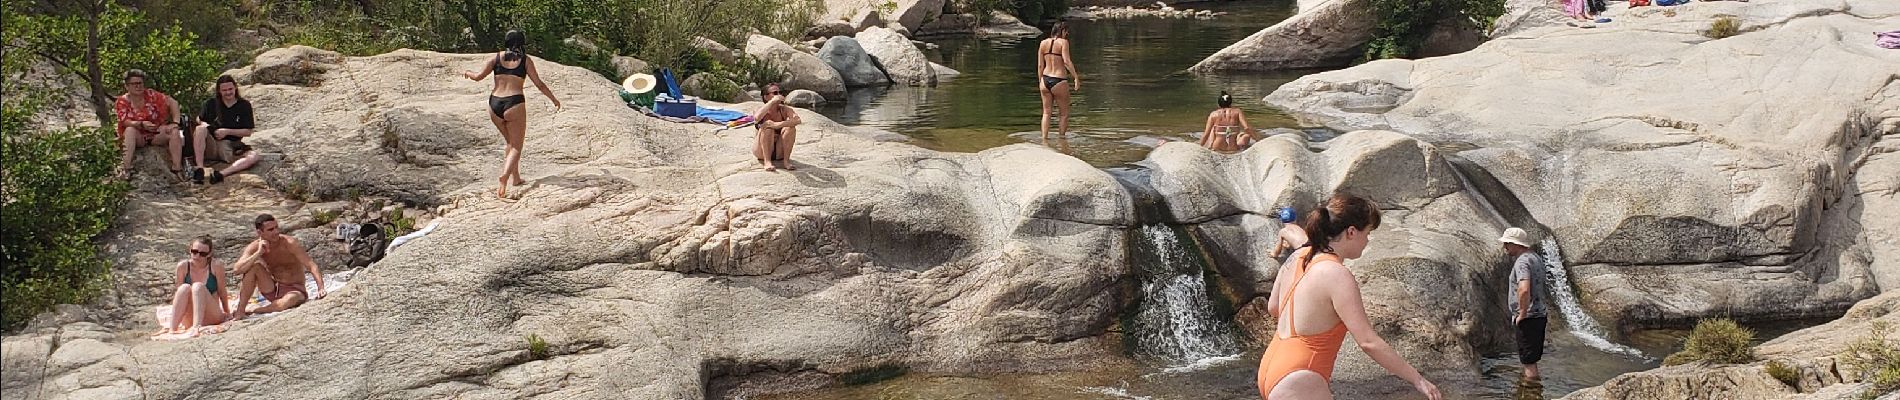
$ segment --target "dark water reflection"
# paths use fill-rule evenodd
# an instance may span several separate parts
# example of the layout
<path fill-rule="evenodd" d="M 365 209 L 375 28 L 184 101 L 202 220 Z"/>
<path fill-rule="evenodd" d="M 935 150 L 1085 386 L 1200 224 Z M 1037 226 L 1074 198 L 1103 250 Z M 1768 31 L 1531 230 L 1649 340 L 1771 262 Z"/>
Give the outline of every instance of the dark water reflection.
<path fill-rule="evenodd" d="M 1157 138 L 1192 140 L 1191 134 L 1198 134 L 1221 89 L 1232 94 L 1255 128 L 1297 127 L 1290 117 L 1269 109 L 1259 100 L 1282 84 L 1312 71 L 1296 72 L 1202 75 L 1181 72 L 1208 55 L 1290 15 L 1296 6 L 1289 0 L 1262 0 L 1241 2 L 1197 3 L 1189 6 L 1229 13 L 1211 20 L 1145 18 L 1132 20 L 1071 21 L 1073 58 L 1083 79 L 1082 91 L 1075 96 L 1071 121 L 1070 154 L 1098 166 L 1115 166 L 1143 159 Z M 1037 123 L 1041 105 L 1036 86 L 1035 55 L 1038 38 L 986 40 L 954 37 L 930 40 L 942 46 L 933 57 L 963 74 L 934 88 L 892 87 L 854 90 L 846 100 L 818 108 L 820 112 L 841 123 L 876 127 L 909 136 L 917 146 L 946 151 L 973 152 L 1015 143 L 1040 142 Z"/>

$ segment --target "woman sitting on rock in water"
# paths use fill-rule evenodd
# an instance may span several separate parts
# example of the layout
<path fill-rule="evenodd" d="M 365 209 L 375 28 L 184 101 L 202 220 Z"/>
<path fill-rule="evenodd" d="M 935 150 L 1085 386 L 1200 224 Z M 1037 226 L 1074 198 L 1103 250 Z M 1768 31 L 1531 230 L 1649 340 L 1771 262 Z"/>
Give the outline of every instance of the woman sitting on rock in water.
<path fill-rule="evenodd" d="M 1245 115 L 1240 109 L 1233 107 L 1232 96 L 1223 90 L 1217 99 L 1218 108 L 1208 115 L 1200 143 L 1204 147 L 1216 151 L 1228 152 L 1241 150 L 1251 145 L 1252 141 L 1251 133 L 1252 129 L 1245 119 Z"/>
<path fill-rule="evenodd" d="M 505 37 L 506 49 L 498 53 L 485 64 L 480 73 L 465 70 L 461 73 L 468 79 L 478 81 L 484 79 L 492 72 L 495 76 L 494 85 L 488 103 L 491 120 L 500 132 L 505 143 L 504 162 L 500 179 L 500 187 L 497 192 L 498 197 L 508 199 L 509 186 L 525 184 L 524 180 L 520 177 L 519 166 L 525 134 L 527 117 L 525 108 L 524 81 L 532 79 L 540 92 L 551 101 L 558 111 L 562 104 L 539 77 L 538 72 L 530 57 L 523 51 L 525 36 L 522 32 L 510 30 Z"/>
<path fill-rule="evenodd" d="M 222 284 L 230 282 L 226 276 L 223 264 L 214 259 L 210 237 L 199 237 L 188 244 L 189 258 L 177 263 L 172 301 L 172 314 L 169 319 L 159 321 L 164 326 L 156 335 L 189 333 L 193 336 L 203 333 L 216 333 L 224 331 L 222 324 L 229 313 L 229 297 Z"/>
<path fill-rule="evenodd" d="M 1043 138 L 1048 137 L 1050 115 L 1052 104 L 1059 107 L 1059 132 L 1065 136 L 1068 132 L 1068 126 L 1070 110 L 1070 93 L 1080 91 L 1079 77 L 1071 60 L 1066 22 L 1057 22 L 1051 30 L 1050 37 L 1041 41 L 1038 47 L 1037 63 L 1039 75 L 1037 85 L 1042 101 L 1042 112 L 1040 122 L 1040 131 Z"/>
<path fill-rule="evenodd" d="M 1358 284 L 1352 272 L 1343 265 L 1343 260 L 1361 257 L 1369 242 L 1369 233 L 1380 225 L 1380 211 L 1368 200 L 1345 194 L 1337 194 L 1310 213 L 1304 227 L 1310 240 L 1280 270 L 1269 299 L 1269 314 L 1276 318 L 1275 334 L 1262 359 L 1256 380 L 1263 399 L 1332 399 L 1330 380 L 1335 360 L 1345 336 L 1349 331 L 1361 349 L 1381 366 L 1409 382 L 1429 399 L 1438 400 L 1442 397 L 1435 385 L 1424 378 L 1378 335 L 1368 318 Z"/>
<path fill-rule="evenodd" d="M 757 135 L 754 152 L 755 157 L 766 171 L 775 171 L 774 163 L 782 161 L 784 170 L 796 171 L 790 158 L 796 139 L 796 126 L 802 122 L 793 108 L 785 104 L 786 100 L 778 83 L 767 84 L 763 92 L 765 103 L 753 117 L 756 122 Z"/>

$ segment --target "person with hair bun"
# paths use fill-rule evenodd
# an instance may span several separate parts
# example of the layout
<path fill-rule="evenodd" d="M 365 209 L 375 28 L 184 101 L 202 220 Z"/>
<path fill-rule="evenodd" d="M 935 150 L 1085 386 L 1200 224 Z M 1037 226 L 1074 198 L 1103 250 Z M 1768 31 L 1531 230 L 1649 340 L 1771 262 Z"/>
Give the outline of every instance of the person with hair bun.
<path fill-rule="evenodd" d="M 1203 147 L 1216 151 L 1228 152 L 1241 150 L 1249 146 L 1252 141 L 1251 133 L 1252 129 L 1247 122 L 1244 113 L 1239 108 L 1233 107 L 1233 99 L 1231 95 L 1223 90 L 1217 98 L 1218 108 L 1208 115 L 1200 142 Z"/>
<path fill-rule="evenodd" d="M 525 36 L 521 31 L 513 30 L 506 33 L 504 42 L 505 48 L 487 61 L 480 73 L 465 70 L 461 74 L 469 80 L 480 81 L 492 73 L 496 76 L 488 103 L 491 121 L 501 133 L 505 143 L 504 160 L 499 180 L 500 186 L 496 193 L 498 197 L 505 200 L 509 199 L 508 190 L 511 186 L 525 184 L 524 180 L 520 177 L 519 166 L 525 135 L 527 116 L 525 107 L 524 82 L 531 79 L 543 95 L 548 98 L 557 109 L 561 108 L 561 103 L 539 77 L 534 63 L 524 50 Z"/>
<path fill-rule="evenodd" d="M 1347 333 L 1351 333 L 1361 350 L 1387 370 L 1407 381 L 1428 399 L 1438 400 L 1442 397 L 1435 385 L 1427 380 L 1378 335 L 1367 315 L 1357 280 L 1342 261 L 1361 257 L 1368 246 L 1370 233 L 1381 224 L 1381 213 L 1370 201 L 1340 192 L 1311 211 L 1303 225 L 1309 240 L 1280 269 L 1269 299 L 1269 314 L 1276 318 L 1275 333 L 1262 358 L 1256 380 L 1262 399 L 1332 399 L 1330 380 L 1335 360 Z"/>

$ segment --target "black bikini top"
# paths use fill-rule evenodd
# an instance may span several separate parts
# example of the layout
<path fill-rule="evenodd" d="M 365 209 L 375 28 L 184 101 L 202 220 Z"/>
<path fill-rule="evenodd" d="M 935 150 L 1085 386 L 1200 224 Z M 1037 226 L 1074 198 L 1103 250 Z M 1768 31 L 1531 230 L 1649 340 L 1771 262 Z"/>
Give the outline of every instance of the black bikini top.
<path fill-rule="evenodd" d="M 521 60 L 516 67 L 512 68 L 504 67 L 502 63 L 504 59 L 502 56 L 498 55 L 492 71 L 496 74 L 503 74 L 512 75 L 525 78 L 527 74 L 527 59 L 518 53 L 509 52 L 509 58 L 513 58 Z"/>

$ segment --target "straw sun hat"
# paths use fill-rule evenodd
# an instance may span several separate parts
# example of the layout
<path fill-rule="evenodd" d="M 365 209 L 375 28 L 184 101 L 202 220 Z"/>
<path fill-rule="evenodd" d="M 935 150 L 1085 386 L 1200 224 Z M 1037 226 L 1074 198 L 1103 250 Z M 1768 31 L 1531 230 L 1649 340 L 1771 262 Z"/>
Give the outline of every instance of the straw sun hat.
<path fill-rule="evenodd" d="M 623 89 L 629 93 L 636 94 L 646 93 L 654 90 L 657 85 L 657 79 L 653 75 L 636 73 L 626 78 L 623 82 Z"/>

